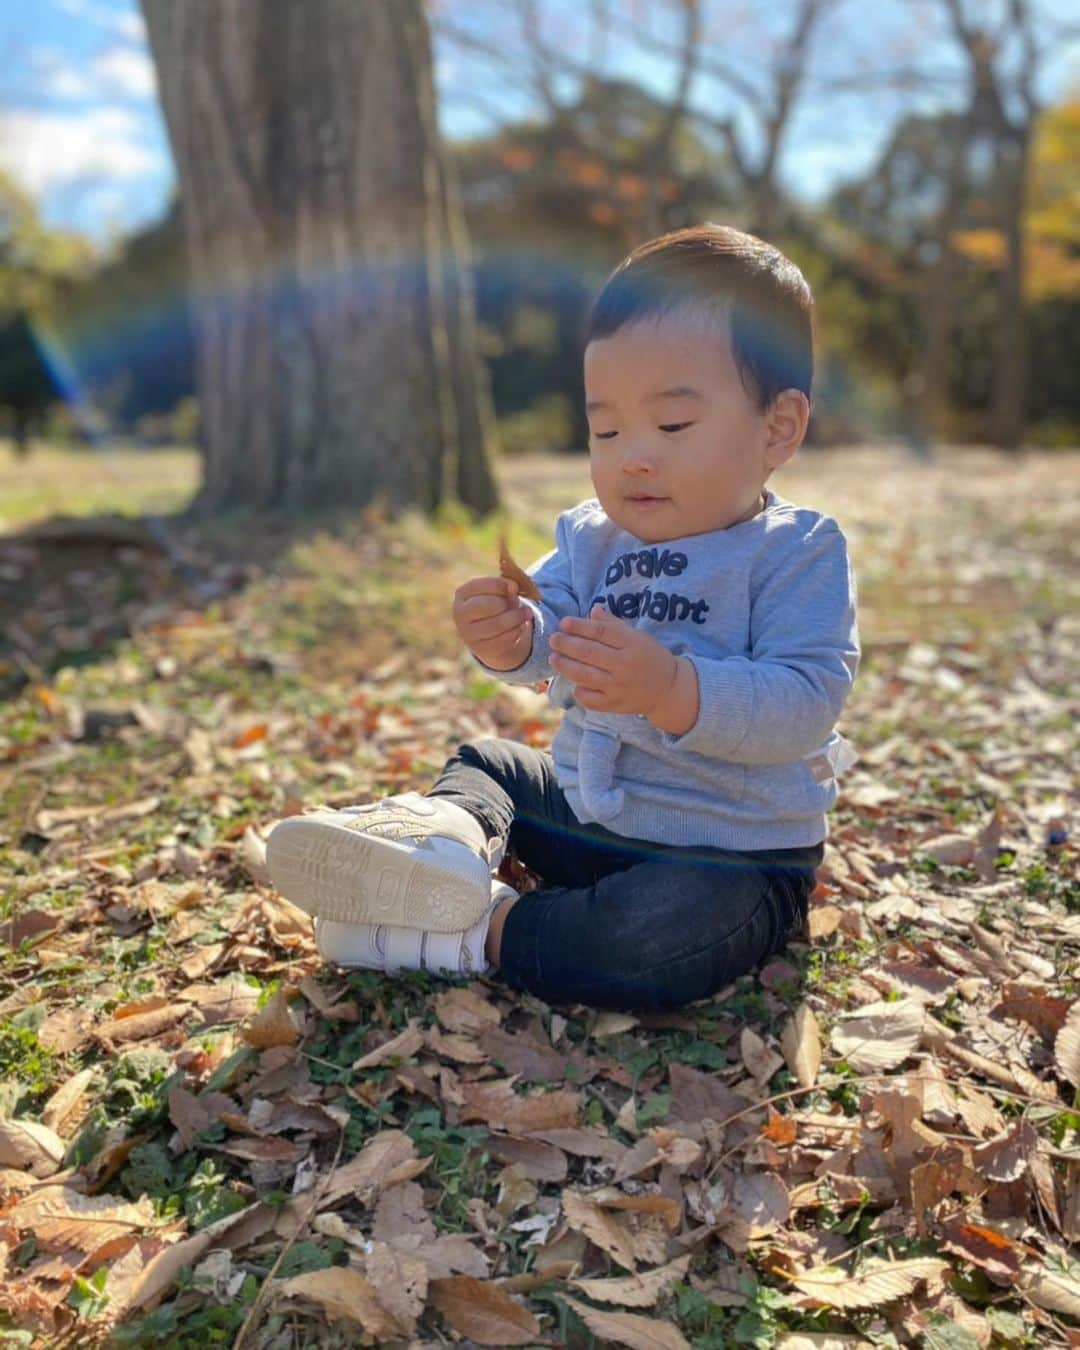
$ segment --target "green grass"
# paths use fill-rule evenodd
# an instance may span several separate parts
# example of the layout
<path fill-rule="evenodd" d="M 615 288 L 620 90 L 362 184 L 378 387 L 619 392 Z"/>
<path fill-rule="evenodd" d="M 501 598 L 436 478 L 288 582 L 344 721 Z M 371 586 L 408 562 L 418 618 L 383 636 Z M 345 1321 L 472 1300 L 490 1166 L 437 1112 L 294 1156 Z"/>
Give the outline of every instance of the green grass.
<path fill-rule="evenodd" d="M 55 515 L 170 513 L 184 508 L 199 485 L 199 456 L 191 447 L 144 450 L 120 448 L 106 450 L 70 449 L 46 442 L 36 444 L 26 460 L 17 459 L 9 442 L 0 442 L 0 532 Z"/>

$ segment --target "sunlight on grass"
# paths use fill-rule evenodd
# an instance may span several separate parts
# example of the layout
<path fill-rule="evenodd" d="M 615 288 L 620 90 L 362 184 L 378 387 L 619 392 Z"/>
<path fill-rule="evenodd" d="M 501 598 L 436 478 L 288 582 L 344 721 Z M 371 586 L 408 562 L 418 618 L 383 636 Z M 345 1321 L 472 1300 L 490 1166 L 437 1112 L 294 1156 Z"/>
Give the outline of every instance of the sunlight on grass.
<path fill-rule="evenodd" d="M 56 515 L 167 513 L 184 508 L 199 483 L 199 460 L 195 449 L 175 448 L 140 450 L 129 448 L 102 450 L 64 448 L 48 443 L 38 443 L 26 460 L 16 459 L 10 441 L 0 441 L 0 530 L 8 530 Z"/>

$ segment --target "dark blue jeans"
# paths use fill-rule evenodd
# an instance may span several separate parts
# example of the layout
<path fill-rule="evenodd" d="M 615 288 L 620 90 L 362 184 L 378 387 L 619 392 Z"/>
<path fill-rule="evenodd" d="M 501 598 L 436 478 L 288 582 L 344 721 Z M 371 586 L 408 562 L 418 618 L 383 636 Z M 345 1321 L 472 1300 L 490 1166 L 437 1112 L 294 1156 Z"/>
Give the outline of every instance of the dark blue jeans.
<path fill-rule="evenodd" d="M 580 1003 L 620 1010 L 664 1010 L 705 998 L 781 949 L 804 925 L 815 870 L 824 855 L 824 843 L 798 848 L 744 852 L 653 843 L 615 834 L 598 824 L 578 822 L 557 783 L 551 755 L 507 739 L 487 738 L 461 745 L 426 795 L 450 798 L 477 818 L 489 837 L 507 839 L 509 849 L 546 884 L 526 894 L 510 909 L 502 935 L 499 974 L 508 984 L 552 1004 Z"/>

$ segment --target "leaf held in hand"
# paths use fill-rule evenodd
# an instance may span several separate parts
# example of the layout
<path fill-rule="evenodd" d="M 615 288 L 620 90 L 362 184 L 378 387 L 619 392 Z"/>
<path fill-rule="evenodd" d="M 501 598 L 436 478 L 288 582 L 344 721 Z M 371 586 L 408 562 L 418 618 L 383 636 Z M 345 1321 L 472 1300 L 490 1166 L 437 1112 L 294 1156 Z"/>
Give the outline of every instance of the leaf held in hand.
<path fill-rule="evenodd" d="M 501 535 L 499 541 L 499 561 L 500 575 L 517 583 L 520 595 L 526 598 L 536 601 L 541 601 L 541 592 L 533 580 L 511 557 L 505 535 Z"/>

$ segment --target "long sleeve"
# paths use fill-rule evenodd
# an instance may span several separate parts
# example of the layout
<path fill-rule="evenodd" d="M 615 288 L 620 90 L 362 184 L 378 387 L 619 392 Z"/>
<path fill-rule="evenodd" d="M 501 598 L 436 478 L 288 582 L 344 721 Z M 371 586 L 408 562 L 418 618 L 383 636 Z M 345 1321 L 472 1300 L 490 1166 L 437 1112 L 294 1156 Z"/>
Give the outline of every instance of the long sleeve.
<path fill-rule="evenodd" d="M 550 678 L 554 673 L 549 665 L 550 636 L 557 631 L 562 616 L 580 616 L 580 601 L 573 581 L 571 561 L 572 553 L 572 512 L 565 512 L 556 520 L 556 547 L 526 570 L 542 593 L 543 601 L 522 600 L 534 611 L 533 642 L 529 658 L 520 666 L 511 670 L 497 671 L 489 667 L 472 653 L 472 659 L 481 670 L 509 683 L 528 685 Z"/>
<path fill-rule="evenodd" d="M 854 680 L 860 656 L 856 611 L 856 584 L 843 535 L 832 520 L 822 519 L 761 583 L 760 592 L 752 598 L 750 622 L 751 655 L 714 659 L 687 652 L 699 680 L 699 709 L 696 723 L 680 736 L 661 733 L 665 746 L 748 764 L 790 763 L 820 747 L 833 729 Z"/>

